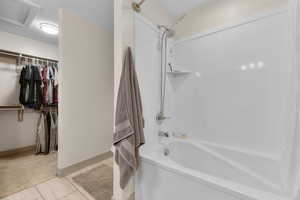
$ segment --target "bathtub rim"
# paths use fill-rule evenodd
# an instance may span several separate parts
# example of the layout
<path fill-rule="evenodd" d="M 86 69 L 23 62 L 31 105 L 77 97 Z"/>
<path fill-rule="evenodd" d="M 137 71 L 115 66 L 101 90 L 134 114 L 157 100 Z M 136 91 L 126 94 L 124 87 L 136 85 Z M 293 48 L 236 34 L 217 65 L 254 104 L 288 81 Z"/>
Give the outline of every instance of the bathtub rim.
<path fill-rule="evenodd" d="M 174 173 L 180 176 L 184 176 L 192 181 L 202 184 L 217 191 L 222 192 L 236 198 L 241 198 L 245 200 L 293 200 L 286 197 L 277 195 L 269 192 L 262 191 L 255 189 L 230 181 L 223 179 L 191 169 L 184 167 L 169 159 L 165 159 L 161 152 L 158 149 L 151 152 L 144 153 L 140 155 L 141 164 L 144 162 L 153 166 L 154 167 L 158 167 L 169 172 Z"/>
<path fill-rule="evenodd" d="M 261 183 L 273 190 L 281 193 L 282 191 L 282 186 L 273 182 L 266 178 L 265 178 L 258 173 L 251 169 L 239 163 L 234 160 L 230 159 L 218 152 L 213 149 L 212 149 L 201 141 L 196 141 L 189 139 L 181 139 L 173 138 L 168 141 L 168 145 L 169 145 L 175 142 L 183 143 L 192 145 L 197 148 L 198 148 L 216 158 L 221 160 L 227 164 L 241 171 L 242 171 L 252 177 L 257 179 L 257 180 L 261 181 Z M 256 189 L 256 190 L 263 191 L 263 190 Z"/>

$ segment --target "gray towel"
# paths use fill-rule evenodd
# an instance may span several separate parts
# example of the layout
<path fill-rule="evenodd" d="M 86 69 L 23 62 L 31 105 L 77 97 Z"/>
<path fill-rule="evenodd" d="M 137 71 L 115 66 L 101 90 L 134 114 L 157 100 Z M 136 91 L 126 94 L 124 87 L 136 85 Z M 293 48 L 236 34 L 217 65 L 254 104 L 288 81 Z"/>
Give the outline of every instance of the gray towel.
<path fill-rule="evenodd" d="M 127 185 L 132 176 L 133 176 L 139 165 L 139 147 L 145 143 L 144 138 L 144 131 L 143 133 L 144 123 L 142 105 L 138 82 L 132 56 L 131 50 L 129 47 L 125 55 L 119 89 L 118 94 L 115 123 L 114 144 L 116 147 L 115 158 L 116 162 L 119 166 L 120 170 L 120 186 L 123 190 Z"/>

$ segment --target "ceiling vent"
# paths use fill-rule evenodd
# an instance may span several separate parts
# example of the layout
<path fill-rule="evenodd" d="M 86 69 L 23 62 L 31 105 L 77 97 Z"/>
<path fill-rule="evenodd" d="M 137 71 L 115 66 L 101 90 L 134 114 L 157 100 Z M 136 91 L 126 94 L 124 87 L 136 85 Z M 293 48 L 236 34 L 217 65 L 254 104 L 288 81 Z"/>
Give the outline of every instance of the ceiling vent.
<path fill-rule="evenodd" d="M 38 13 L 40 9 L 41 8 L 37 5 L 28 0 L 0 0 L 0 20 L 11 24 L 23 27 L 28 26 L 32 24 L 32 22 Z"/>

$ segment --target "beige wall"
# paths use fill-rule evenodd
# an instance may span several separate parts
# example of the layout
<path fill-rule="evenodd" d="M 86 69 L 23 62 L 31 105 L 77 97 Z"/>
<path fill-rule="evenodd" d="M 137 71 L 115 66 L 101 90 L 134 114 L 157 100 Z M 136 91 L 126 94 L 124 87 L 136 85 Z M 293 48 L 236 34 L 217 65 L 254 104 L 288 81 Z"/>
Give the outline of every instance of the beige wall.
<path fill-rule="evenodd" d="M 30 112 L 25 113 L 23 122 L 18 122 L 16 112 L 0 112 L 0 151 L 4 151 L 34 145 L 35 141 L 35 132 L 38 118 L 38 114 Z M 58 60 L 58 47 L 56 46 L 11 34 L 4 32 L 0 32 L 0 49 L 38 56 L 50 58 Z M 2 57 L 0 59 L 0 105 L 19 104 L 19 82 L 18 84 L 20 73 L 16 71 L 16 58 Z"/>
<path fill-rule="evenodd" d="M 131 7 L 132 0 L 114 0 L 114 62 L 114 105 L 116 105 L 118 89 L 119 88 L 119 84 L 122 68 L 123 53 L 127 46 L 134 47 L 134 16 Z M 127 200 L 129 196 L 133 191 L 132 184 L 124 191 L 120 188 L 119 183 L 119 169 L 116 163 L 114 163 L 114 193 L 113 200 Z"/>
<path fill-rule="evenodd" d="M 122 63 L 123 53 L 127 46 L 131 46 L 134 52 L 134 43 L 135 37 L 134 33 L 135 29 L 134 24 L 134 12 L 132 9 L 131 5 L 133 1 L 131 0 L 114 0 L 114 9 L 115 21 L 114 27 L 115 33 L 115 51 L 114 76 L 114 80 L 115 84 L 114 91 L 114 100 L 116 104 L 116 100 L 121 72 L 122 68 Z M 172 24 L 174 20 L 168 13 L 161 5 L 159 0 L 147 0 L 142 6 L 142 10 L 140 14 L 146 18 L 154 24 L 159 24 L 168 25 Z M 119 170 L 118 166 L 114 163 L 114 200 L 127 200 L 130 195 L 133 191 L 133 184 L 129 184 L 129 186 L 123 191 L 119 186 Z"/>
<path fill-rule="evenodd" d="M 77 163 L 94 157 L 110 150 L 112 142 L 113 124 L 113 34 L 88 22 L 68 11 L 64 10 L 60 10 L 59 16 L 60 26 L 61 27 L 59 39 L 61 63 L 60 80 L 61 84 L 60 88 L 59 127 L 59 141 L 58 168 L 63 169 Z"/>
<path fill-rule="evenodd" d="M 266 12 L 270 11 L 274 9 L 287 8 L 288 0 L 225 0 L 211 0 L 204 3 L 200 6 L 188 12 L 184 19 L 177 24 L 174 28 L 176 31 L 176 39 L 187 37 L 197 33 L 208 31 L 212 29 L 228 25 L 232 25 L 238 23 L 242 20 L 248 17 L 253 16 L 257 14 Z"/>

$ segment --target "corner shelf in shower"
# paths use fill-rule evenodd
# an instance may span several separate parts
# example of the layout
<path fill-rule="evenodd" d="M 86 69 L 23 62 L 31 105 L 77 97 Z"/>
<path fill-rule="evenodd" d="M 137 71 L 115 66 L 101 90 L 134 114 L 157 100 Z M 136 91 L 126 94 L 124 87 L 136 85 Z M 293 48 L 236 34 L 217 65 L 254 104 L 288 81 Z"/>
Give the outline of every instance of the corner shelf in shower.
<path fill-rule="evenodd" d="M 171 75 L 176 77 L 177 76 L 184 76 L 189 75 L 193 72 L 189 71 L 175 71 L 171 72 L 167 72 L 168 75 Z"/>

